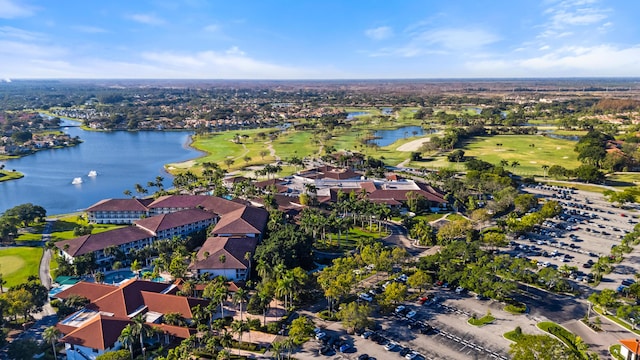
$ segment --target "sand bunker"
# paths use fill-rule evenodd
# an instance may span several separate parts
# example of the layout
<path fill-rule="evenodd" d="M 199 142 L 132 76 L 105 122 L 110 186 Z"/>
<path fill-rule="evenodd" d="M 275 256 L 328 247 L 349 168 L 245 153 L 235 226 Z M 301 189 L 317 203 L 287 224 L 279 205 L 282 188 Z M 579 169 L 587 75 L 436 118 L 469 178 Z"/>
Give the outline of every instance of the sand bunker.
<path fill-rule="evenodd" d="M 396 149 L 397 151 L 410 152 L 418 151 L 423 144 L 430 141 L 431 137 L 427 137 L 425 138 L 421 138 L 407 143 L 400 146 Z"/>

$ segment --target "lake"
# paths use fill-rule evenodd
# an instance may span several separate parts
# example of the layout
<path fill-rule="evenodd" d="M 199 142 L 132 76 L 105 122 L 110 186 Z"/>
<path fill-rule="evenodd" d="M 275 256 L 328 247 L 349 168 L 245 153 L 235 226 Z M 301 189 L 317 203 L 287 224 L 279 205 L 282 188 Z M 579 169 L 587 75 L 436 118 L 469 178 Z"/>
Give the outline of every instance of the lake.
<path fill-rule="evenodd" d="M 165 177 L 164 186 L 171 187 L 173 177 L 164 170 L 164 164 L 189 160 L 198 157 L 201 153 L 187 146 L 192 132 L 182 131 L 101 132 L 85 131 L 78 127 L 70 127 L 79 123 L 66 120 L 63 124 L 71 126 L 63 130 L 72 136 L 79 136 L 84 142 L 78 146 L 61 149 L 44 150 L 22 158 L 2 161 L 6 170 L 14 169 L 25 174 L 24 178 L 0 183 L 0 213 L 11 207 L 28 202 L 45 207 L 48 214 L 61 214 L 81 210 L 104 198 L 125 198 L 123 191 L 129 189 L 135 194 L 134 184 L 138 183 L 146 187 L 147 182 L 155 180 L 156 176 Z M 79 177 L 83 181 L 75 186 L 72 181 Z M 87 176 L 91 170 L 98 172 L 96 177 Z"/>
<path fill-rule="evenodd" d="M 381 147 L 387 146 L 392 144 L 397 140 L 415 136 L 419 136 L 435 132 L 435 130 L 431 131 L 425 131 L 422 127 L 418 126 L 406 126 L 397 129 L 389 130 L 379 130 L 374 133 L 374 141 Z M 416 133 L 414 136 L 414 132 Z"/>

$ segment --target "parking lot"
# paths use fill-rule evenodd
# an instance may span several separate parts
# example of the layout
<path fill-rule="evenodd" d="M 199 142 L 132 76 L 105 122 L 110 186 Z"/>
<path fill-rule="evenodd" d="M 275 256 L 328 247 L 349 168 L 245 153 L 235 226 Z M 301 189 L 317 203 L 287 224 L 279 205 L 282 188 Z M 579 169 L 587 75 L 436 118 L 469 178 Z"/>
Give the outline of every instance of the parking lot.
<path fill-rule="evenodd" d="M 518 257 L 525 257 L 537 262 L 540 268 L 550 266 L 559 268 L 563 265 L 575 267 L 579 269 L 570 278 L 576 285 L 589 283 L 592 265 L 600 256 L 608 256 L 613 246 L 618 245 L 623 237 L 632 230 L 638 221 L 638 211 L 615 207 L 598 194 L 554 186 L 534 185 L 522 189 L 543 199 L 559 201 L 563 208 L 563 212 L 560 216 L 546 221 L 532 232 L 513 240 L 511 254 Z M 625 257 L 625 261 L 617 265 L 613 273 L 605 276 L 596 289 L 610 288 L 615 289 L 620 286 L 622 280 L 630 278 L 640 269 L 640 263 L 633 261 L 640 253 L 635 251 Z"/>
<path fill-rule="evenodd" d="M 313 340 L 305 344 L 304 348 L 295 356 L 300 359 L 355 359 L 364 354 L 375 359 L 403 359 L 412 351 L 417 353 L 414 359 L 460 359 L 461 357 L 479 359 L 507 359 L 510 342 L 501 335 L 519 326 L 527 333 L 542 333 L 534 326 L 538 320 L 524 315 L 514 315 L 502 311 L 503 304 L 490 300 L 480 300 L 471 295 L 441 288 L 427 292 L 430 300 L 421 305 L 417 302 L 403 303 L 404 309 L 387 314 L 373 313 L 376 324 L 374 333 L 362 331 L 352 335 L 346 333 L 339 322 L 317 321 L 318 331 L 326 333 L 322 340 Z M 478 317 L 485 315 L 489 309 L 496 319 L 494 323 L 479 327 L 470 325 L 467 321 L 474 314 Z M 348 350 L 343 354 L 339 347 L 344 344 L 348 344 Z M 390 342 L 398 345 L 389 346 Z"/>

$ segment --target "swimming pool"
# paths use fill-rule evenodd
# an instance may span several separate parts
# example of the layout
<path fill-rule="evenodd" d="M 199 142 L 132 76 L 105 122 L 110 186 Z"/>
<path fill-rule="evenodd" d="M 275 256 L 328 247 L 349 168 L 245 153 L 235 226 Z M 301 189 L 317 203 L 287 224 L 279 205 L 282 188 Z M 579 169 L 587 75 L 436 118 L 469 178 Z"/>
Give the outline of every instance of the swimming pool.
<path fill-rule="evenodd" d="M 105 275 L 104 279 L 104 283 L 107 284 L 117 284 L 125 280 L 131 279 L 131 278 L 135 277 L 135 273 L 129 270 L 121 270 L 119 271 L 113 272 Z"/>

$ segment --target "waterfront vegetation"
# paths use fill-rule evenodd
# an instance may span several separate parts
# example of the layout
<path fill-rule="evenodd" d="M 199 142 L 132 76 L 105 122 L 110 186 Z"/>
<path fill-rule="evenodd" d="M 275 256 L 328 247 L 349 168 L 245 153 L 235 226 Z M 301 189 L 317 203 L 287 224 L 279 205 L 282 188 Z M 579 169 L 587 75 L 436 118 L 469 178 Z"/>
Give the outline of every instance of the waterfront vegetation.
<path fill-rule="evenodd" d="M 18 179 L 24 177 L 24 174 L 14 170 L 10 171 L 6 170 L 0 170 L 0 182 Z M 1 157 L 0 160 L 2 160 Z"/>
<path fill-rule="evenodd" d="M 0 272 L 2 275 L 2 279 L 7 282 L 4 286 L 8 288 L 25 282 L 29 276 L 38 276 L 38 270 L 43 251 L 43 247 L 31 247 L 19 246 L 21 247 L 5 248 L 0 248 Z"/>

